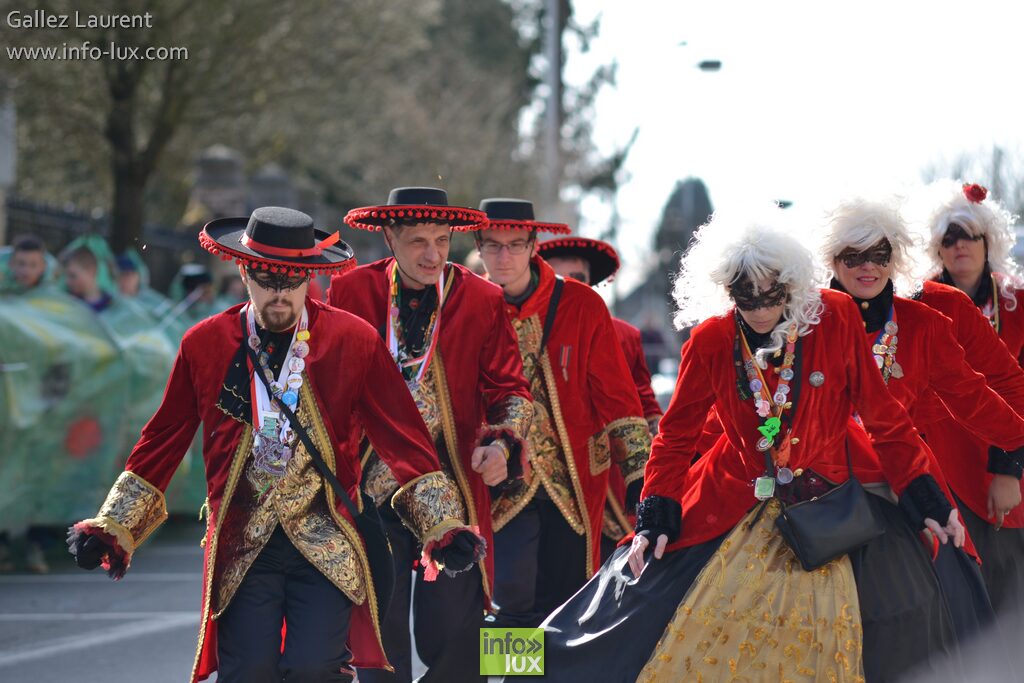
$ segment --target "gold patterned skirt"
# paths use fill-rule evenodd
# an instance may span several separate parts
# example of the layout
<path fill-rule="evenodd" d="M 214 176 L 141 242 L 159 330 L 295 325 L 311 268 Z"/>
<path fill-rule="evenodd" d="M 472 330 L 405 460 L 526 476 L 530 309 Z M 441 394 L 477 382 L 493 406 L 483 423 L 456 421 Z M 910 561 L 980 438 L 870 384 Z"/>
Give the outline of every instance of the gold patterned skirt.
<path fill-rule="evenodd" d="M 637 682 L 731 682 L 782 681 L 830 682 L 863 681 L 861 618 L 856 585 L 850 559 L 846 555 L 813 572 L 805 572 L 773 524 L 779 513 L 778 502 L 772 501 L 754 525 L 755 510 L 748 514 L 723 541 L 690 588 L 638 678 Z"/>

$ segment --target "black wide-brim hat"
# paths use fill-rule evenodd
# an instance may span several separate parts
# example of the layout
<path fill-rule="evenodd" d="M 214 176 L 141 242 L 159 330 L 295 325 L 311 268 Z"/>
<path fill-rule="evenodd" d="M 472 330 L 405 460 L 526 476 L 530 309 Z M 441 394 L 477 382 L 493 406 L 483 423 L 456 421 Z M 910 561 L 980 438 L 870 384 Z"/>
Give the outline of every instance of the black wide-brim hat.
<path fill-rule="evenodd" d="M 590 263 L 590 272 L 591 286 L 595 286 L 614 277 L 620 266 L 620 260 L 614 247 L 606 242 L 595 239 L 574 236 L 555 238 L 538 243 L 538 255 L 546 260 L 552 258 L 580 258 Z"/>
<path fill-rule="evenodd" d="M 365 207 L 349 210 L 343 221 L 352 228 L 374 231 L 378 231 L 393 221 L 417 221 L 427 223 L 447 224 L 455 231 L 465 232 L 479 230 L 487 226 L 488 221 L 484 212 L 469 208 L 449 206 L 447 194 L 443 189 L 424 187 L 403 187 L 390 190 L 387 205 Z"/>
<path fill-rule="evenodd" d="M 225 261 L 234 261 L 249 268 L 298 275 L 342 272 L 355 266 L 351 247 L 339 239 L 339 232 L 329 233 L 315 228 L 311 217 L 300 211 L 279 207 L 262 207 L 254 210 L 251 216 L 217 219 L 207 224 L 200 233 L 199 240 L 202 246 Z"/>
<path fill-rule="evenodd" d="M 572 231 L 567 224 L 535 221 L 533 203 L 527 200 L 506 198 L 489 198 L 481 201 L 480 210 L 486 214 L 489 221 L 486 229 L 522 229 L 559 234 L 568 234 Z"/>

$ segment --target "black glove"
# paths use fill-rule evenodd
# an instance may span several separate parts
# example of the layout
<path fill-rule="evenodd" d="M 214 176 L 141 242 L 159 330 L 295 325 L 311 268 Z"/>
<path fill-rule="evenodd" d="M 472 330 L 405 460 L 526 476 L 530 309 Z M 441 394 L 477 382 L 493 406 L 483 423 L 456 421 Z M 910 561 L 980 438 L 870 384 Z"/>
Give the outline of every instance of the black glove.
<path fill-rule="evenodd" d="M 443 565 L 445 573 L 450 576 L 454 576 L 469 569 L 484 557 L 486 550 L 486 544 L 484 540 L 469 530 L 463 530 L 456 533 L 449 544 L 443 547 L 435 547 L 431 552 L 431 556 L 438 564 Z"/>
<path fill-rule="evenodd" d="M 92 570 L 99 567 L 105 555 L 113 554 L 112 546 L 104 542 L 99 536 L 87 534 L 74 527 L 69 527 L 67 537 L 67 544 L 70 552 L 75 558 L 76 566 L 88 570 Z"/>
<path fill-rule="evenodd" d="M 658 536 L 663 534 L 667 536 L 670 544 L 678 538 L 681 530 L 681 504 L 677 501 L 666 497 L 655 495 L 650 495 L 642 500 L 637 507 L 636 533 L 645 536 L 650 540 L 657 540 Z"/>
<path fill-rule="evenodd" d="M 930 475 L 925 474 L 917 477 L 909 483 L 899 500 L 899 506 L 907 516 L 913 529 L 917 531 L 924 529 L 924 519 L 929 518 L 938 522 L 941 526 L 945 526 L 953 508 L 935 479 Z"/>

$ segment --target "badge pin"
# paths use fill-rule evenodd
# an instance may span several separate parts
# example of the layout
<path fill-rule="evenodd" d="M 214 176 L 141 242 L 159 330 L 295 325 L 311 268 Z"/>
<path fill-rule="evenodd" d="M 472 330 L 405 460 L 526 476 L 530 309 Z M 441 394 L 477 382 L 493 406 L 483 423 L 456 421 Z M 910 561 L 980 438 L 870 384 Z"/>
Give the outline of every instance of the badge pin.
<path fill-rule="evenodd" d="M 754 492 L 755 498 L 759 500 L 767 500 L 773 497 L 775 490 L 776 481 L 773 477 L 762 476 L 755 479 Z"/>
<path fill-rule="evenodd" d="M 292 373 L 301 373 L 305 368 L 305 362 L 302 358 L 296 357 L 292 357 L 289 362 L 289 368 Z"/>
<path fill-rule="evenodd" d="M 814 387 L 819 387 L 823 385 L 825 381 L 825 375 L 819 371 L 815 371 L 810 374 L 809 379 L 809 383 Z"/>
<path fill-rule="evenodd" d="M 260 346 L 260 338 L 256 335 L 252 335 L 248 337 L 248 343 L 250 347 L 254 350 L 259 350 Z"/>
<path fill-rule="evenodd" d="M 901 366 L 898 362 L 894 362 L 891 367 L 891 376 L 894 378 L 899 379 L 903 377 L 904 373 Z"/>
<path fill-rule="evenodd" d="M 781 379 L 786 381 L 790 381 L 794 378 L 794 374 L 793 370 L 789 368 L 786 368 L 781 371 L 780 375 Z"/>
<path fill-rule="evenodd" d="M 898 331 L 898 327 L 896 323 L 892 321 L 888 321 L 890 322 L 886 322 L 884 328 L 887 334 L 891 335 L 895 335 Z"/>
<path fill-rule="evenodd" d="M 295 357 L 299 359 L 304 359 L 308 355 L 309 351 L 309 347 L 307 343 L 303 341 L 298 341 L 293 345 L 292 352 Z"/>

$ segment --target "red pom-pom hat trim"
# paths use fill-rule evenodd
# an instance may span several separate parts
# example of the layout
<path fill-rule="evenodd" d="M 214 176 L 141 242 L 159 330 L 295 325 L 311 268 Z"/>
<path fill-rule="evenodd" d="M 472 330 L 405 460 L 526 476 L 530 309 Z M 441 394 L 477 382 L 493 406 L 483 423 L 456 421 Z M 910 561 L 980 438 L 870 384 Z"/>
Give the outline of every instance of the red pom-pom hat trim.
<path fill-rule="evenodd" d="M 344 222 L 352 228 L 378 232 L 390 220 L 421 220 L 425 222 L 445 223 L 450 225 L 453 231 L 469 232 L 491 227 L 485 213 L 471 208 L 428 205 L 383 205 L 385 206 L 364 207 L 351 210 L 345 215 Z"/>

